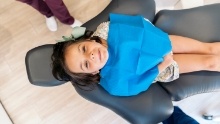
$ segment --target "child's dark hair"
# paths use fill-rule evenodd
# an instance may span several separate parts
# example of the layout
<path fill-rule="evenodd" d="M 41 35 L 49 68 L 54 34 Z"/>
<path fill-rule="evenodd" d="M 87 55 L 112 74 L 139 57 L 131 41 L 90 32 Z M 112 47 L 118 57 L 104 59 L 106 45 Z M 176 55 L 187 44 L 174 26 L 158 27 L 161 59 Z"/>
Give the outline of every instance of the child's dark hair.
<path fill-rule="evenodd" d="M 52 61 L 52 73 L 54 77 L 58 80 L 63 81 L 71 81 L 72 83 L 72 84 L 84 89 L 88 89 L 87 85 L 88 86 L 93 86 L 90 84 L 98 83 L 100 79 L 100 75 L 99 74 L 93 75 L 95 74 L 81 73 L 74 73 L 70 71 L 67 67 L 65 63 L 65 56 L 66 48 L 71 45 L 73 44 L 87 40 L 94 40 L 99 43 L 102 43 L 99 37 L 96 36 L 92 37 L 90 36 L 94 33 L 91 31 L 86 31 L 84 35 L 83 36 L 76 39 L 77 40 L 72 40 L 63 42 L 59 42 L 54 45 L 53 49 L 53 53 L 51 57 Z"/>

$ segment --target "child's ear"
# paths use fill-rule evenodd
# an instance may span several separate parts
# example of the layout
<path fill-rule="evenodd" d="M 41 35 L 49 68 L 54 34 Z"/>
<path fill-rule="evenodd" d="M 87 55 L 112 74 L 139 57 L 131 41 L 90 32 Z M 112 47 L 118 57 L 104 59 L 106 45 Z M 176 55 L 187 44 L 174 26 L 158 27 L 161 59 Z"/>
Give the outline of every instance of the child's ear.
<path fill-rule="evenodd" d="M 99 71 L 96 71 L 91 73 L 94 75 L 95 75 L 99 73 Z"/>

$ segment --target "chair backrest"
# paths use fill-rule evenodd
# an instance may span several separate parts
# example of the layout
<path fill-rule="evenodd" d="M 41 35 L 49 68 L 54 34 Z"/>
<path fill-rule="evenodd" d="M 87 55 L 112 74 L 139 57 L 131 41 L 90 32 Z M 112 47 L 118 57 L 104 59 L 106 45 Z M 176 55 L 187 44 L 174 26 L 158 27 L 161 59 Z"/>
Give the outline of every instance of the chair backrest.
<path fill-rule="evenodd" d="M 135 15 L 139 14 L 150 20 L 152 22 L 154 18 L 155 14 L 155 1 L 153 0 L 112 0 L 112 2 L 99 14 L 95 17 L 90 20 L 81 26 L 88 28 L 87 29 L 92 31 L 96 30 L 97 26 L 101 23 L 109 20 L 109 13 L 119 13 L 126 14 Z"/>
<path fill-rule="evenodd" d="M 43 86 L 55 86 L 60 85 L 66 82 L 62 81 L 60 81 L 56 80 L 52 74 L 51 61 L 51 57 L 53 49 L 53 44 L 48 44 L 46 45 L 39 46 L 28 51 L 25 58 L 26 68 L 29 81 L 34 85 Z"/>

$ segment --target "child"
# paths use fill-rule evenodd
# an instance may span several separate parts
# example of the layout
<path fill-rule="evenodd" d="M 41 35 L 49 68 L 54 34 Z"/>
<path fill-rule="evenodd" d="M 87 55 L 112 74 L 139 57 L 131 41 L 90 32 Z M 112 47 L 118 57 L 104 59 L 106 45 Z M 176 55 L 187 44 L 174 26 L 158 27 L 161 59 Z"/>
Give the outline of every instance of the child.
<path fill-rule="evenodd" d="M 70 80 L 78 86 L 88 86 L 93 83 L 100 83 L 100 85 L 112 95 L 121 96 L 129 96 L 136 95 L 148 89 L 151 83 L 158 81 L 167 82 L 177 79 L 181 73 L 185 73 L 204 70 L 211 71 L 220 71 L 220 67 L 218 63 L 220 62 L 220 43 L 203 43 L 196 40 L 184 37 L 172 35 L 169 35 L 157 28 L 141 16 L 133 16 L 117 14 L 110 14 L 110 22 L 106 22 L 101 24 L 94 33 L 90 32 L 86 32 L 84 36 L 75 40 L 57 43 L 54 47 L 52 58 L 53 76 L 60 80 Z"/>

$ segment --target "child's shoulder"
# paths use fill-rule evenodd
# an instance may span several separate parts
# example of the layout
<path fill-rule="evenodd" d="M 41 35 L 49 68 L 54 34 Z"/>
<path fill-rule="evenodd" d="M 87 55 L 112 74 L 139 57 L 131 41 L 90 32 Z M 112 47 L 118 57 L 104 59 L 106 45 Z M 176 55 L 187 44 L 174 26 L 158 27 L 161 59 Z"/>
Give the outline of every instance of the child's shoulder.
<path fill-rule="evenodd" d="M 100 24 L 99 25 L 97 28 L 97 30 L 100 29 L 98 30 L 102 29 L 106 29 L 107 28 L 108 30 L 110 22 L 108 20 L 107 22 L 103 22 Z"/>
<path fill-rule="evenodd" d="M 111 22 L 108 21 L 106 22 L 104 22 L 99 25 L 96 30 L 93 34 L 92 36 L 97 36 L 105 40 L 107 40 L 109 28 L 109 23 Z"/>

